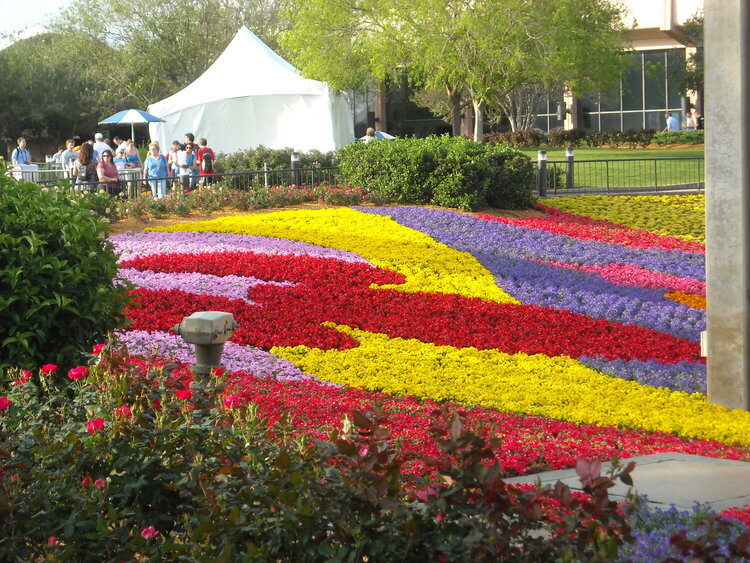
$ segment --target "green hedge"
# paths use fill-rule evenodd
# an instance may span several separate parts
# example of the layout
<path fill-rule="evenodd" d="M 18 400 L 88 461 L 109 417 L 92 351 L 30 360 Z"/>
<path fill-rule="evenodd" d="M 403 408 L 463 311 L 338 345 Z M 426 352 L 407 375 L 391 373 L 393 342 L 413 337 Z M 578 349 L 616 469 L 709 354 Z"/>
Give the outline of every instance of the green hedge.
<path fill-rule="evenodd" d="M 398 203 L 420 205 L 429 204 L 468 210 L 476 210 L 488 204 L 509 208 L 521 208 L 533 204 L 532 188 L 534 180 L 534 169 L 529 157 L 508 147 L 475 143 L 464 138 L 445 136 L 429 136 L 423 139 L 410 138 L 364 143 L 354 143 L 343 148 L 339 153 L 342 182 L 361 187 Z"/>
<path fill-rule="evenodd" d="M 124 324 L 124 307 L 127 301 L 126 288 L 112 283 L 117 274 L 117 259 L 112 246 L 106 239 L 107 229 L 105 221 L 97 217 L 76 198 L 55 190 L 40 189 L 36 184 L 6 178 L 4 167 L 0 167 L 0 366 L 30 367 L 46 363 L 54 363 L 63 367 L 79 361 L 82 352 L 90 350 L 92 344 L 105 338 L 107 332 Z"/>
<path fill-rule="evenodd" d="M 291 168 L 291 160 L 292 148 L 274 149 L 258 146 L 257 148 L 244 150 L 229 154 L 218 154 L 216 161 L 216 168 L 218 172 L 228 173 L 245 172 L 251 170 L 263 170 L 266 164 L 270 170 L 283 170 Z M 331 152 L 323 153 L 316 150 L 299 153 L 299 164 L 302 169 L 320 165 L 326 167 L 335 165 L 335 153 Z"/>
<path fill-rule="evenodd" d="M 627 147 L 631 148 L 645 147 L 652 143 L 656 133 L 652 130 L 632 129 L 625 131 L 608 130 L 588 133 L 581 129 L 561 130 L 551 130 L 548 135 L 536 130 L 512 131 L 501 133 L 490 133 L 484 136 L 483 142 L 490 144 L 503 144 L 511 147 L 528 148 L 541 146 L 558 147 L 580 147 L 584 146 L 593 147 L 610 147 L 614 148 Z"/>
<path fill-rule="evenodd" d="M 660 132 L 655 134 L 652 143 L 655 145 L 684 144 L 704 144 L 704 130 L 686 130 L 682 131 Z"/>

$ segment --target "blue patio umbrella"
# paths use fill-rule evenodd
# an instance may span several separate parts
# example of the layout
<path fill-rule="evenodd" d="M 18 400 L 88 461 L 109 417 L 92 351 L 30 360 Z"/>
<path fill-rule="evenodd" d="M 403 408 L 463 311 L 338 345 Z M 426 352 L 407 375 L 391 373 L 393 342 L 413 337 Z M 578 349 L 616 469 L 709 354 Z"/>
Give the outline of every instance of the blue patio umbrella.
<path fill-rule="evenodd" d="M 136 109 L 128 109 L 119 112 L 99 122 L 99 124 L 131 124 L 131 137 L 135 142 L 134 128 L 134 124 L 145 124 L 153 122 L 165 122 L 165 120 L 144 111 Z"/>
<path fill-rule="evenodd" d="M 382 139 L 391 140 L 396 139 L 396 137 L 385 132 L 381 131 L 375 131 L 374 136 L 377 139 Z M 365 136 L 359 138 L 359 140 L 363 140 L 367 137 Z"/>

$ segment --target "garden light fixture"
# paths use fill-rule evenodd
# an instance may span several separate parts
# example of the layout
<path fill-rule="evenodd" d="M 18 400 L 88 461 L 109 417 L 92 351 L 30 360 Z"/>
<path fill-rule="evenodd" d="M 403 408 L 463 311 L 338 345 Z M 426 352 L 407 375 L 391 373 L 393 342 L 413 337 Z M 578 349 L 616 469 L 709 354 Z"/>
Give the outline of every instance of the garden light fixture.
<path fill-rule="evenodd" d="M 214 368 L 221 367 L 221 361 L 224 345 L 231 337 L 238 326 L 231 313 L 216 311 L 204 311 L 194 313 L 188 317 L 184 317 L 182 322 L 172 327 L 172 332 L 182 337 L 185 342 L 195 345 L 195 351 L 196 363 L 191 366 L 194 372 L 201 375 L 209 375 Z"/>

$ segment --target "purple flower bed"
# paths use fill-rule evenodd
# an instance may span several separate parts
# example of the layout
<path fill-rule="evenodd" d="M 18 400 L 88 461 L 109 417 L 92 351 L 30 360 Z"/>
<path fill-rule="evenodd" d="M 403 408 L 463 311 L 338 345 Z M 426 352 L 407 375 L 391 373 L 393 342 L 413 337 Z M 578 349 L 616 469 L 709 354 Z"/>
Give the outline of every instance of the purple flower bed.
<path fill-rule="evenodd" d="M 249 303 L 253 303 L 248 297 L 248 288 L 258 285 L 265 284 L 284 286 L 296 285 L 292 282 L 279 282 L 267 281 L 252 277 L 247 277 L 232 275 L 223 276 L 195 273 L 160 273 L 149 271 L 141 271 L 131 268 L 122 268 L 120 272 L 121 277 L 140 287 L 155 290 L 163 290 L 176 289 L 192 293 L 221 296 L 233 299 L 243 299 Z"/>
<path fill-rule="evenodd" d="M 455 249 L 470 253 L 492 272 L 499 286 L 524 303 L 569 310 L 594 317 L 651 328 L 692 340 L 698 340 L 700 332 L 705 329 L 705 312 L 669 300 L 661 290 L 613 284 L 596 274 L 535 262 L 539 259 L 603 265 L 613 262 L 632 263 L 674 275 L 687 275 L 703 268 L 703 256 L 677 251 L 630 249 L 617 245 L 583 241 L 564 236 L 486 221 L 450 211 L 408 207 L 404 208 L 364 208 L 360 210 L 391 217 L 402 225 L 425 232 L 437 240 Z M 578 250 L 588 257 L 588 261 L 575 258 Z M 636 260 L 640 252 L 653 258 L 646 260 Z M 483 228 L 476 229 L 478 220 Z"/>
<path fill-rule="evenodd" d="M 586 366 L 615 377 L 657 387 L 665 387 L 675 391 L 684 391 L 688 393 L 706 393 L 706 364 L 682 361 L 671 364 L 663 364 L 654 360 L 649 361 L 635 360 L 607 360 L 602 358 L 588 357 L 579 357 L 578 360 Z"/>
<path fill-rule="evenodd" d="M 356 254 L 348 251 L 328 248 L 312 244 L 283 239 L 250 235 L 243 235 L 207 232 L 160 232 L 126 233 L 109 237 L 117 252 L 121 254 L 121 260 L 127 260 L 139 256 L 168 253 L 201 253 L 231 251 L 244 251 L 269 254 L 283 254 L 304 255 L 318 257 L 330 257 L 351 262 L 370 263 Z"/>
<path fill-rule="evenodd" d="M 255 347 L 239 345 L 230 341 L 225 344 L 222 361 L 228 371 L 244 371 L 260 377 L 271 377 L 281 380 L 299 381 L 306 380 L 320 381 L 315 376 L 306 374 L 295 365 L 279 357 Z M 163 332 L 131 331 L 123 331 L 118 334 L 119 340 L 126 344 L 131 354 L 148 356 L 155 355 L 181 362 L 194 363 L 195 359 L 193 347 L 185 342 L 181 337 Z"/>
<path fill-rule="evenodd" d="M 650 249 L 634 249 L 620 245 L 580 239 L 564 235 L 475 218 L 475 217 L 446 210 L 415 207 L 392 207 L 382 208 L 356 207 L 360 211 L 387 216 L 403 225 L 426 233 L 456 249 L 471 252 L 490 251 L 495 254 L 505 254 L 511 256 L 521 256 L 531 259 L 587 265 L 604 265 L 618 262 L 638 265 L 651 270 L 681 277 L 687 277 L 705 281 L 705 258 L 703 254 L 676 250 Z M 481 222 L 481 229 L 476 223 Z"/>

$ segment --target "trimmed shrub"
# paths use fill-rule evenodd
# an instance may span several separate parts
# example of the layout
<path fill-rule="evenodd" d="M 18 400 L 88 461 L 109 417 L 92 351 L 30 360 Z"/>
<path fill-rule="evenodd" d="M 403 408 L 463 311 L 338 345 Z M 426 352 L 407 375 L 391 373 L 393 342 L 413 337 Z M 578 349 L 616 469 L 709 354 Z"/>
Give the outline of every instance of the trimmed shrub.
<path fill-rule="evenodd" d="M 569 146 L 576 147 L 584 145 L 586 141 L 586 131 L 582 129 L 572 129 L 568 130 L 558 129 L 554 129 L 549 132 L 547 139 L 548 146 L 553 147 L 567 147 Z"/>
<path fill-rule="evenodd" d="M 489 145 L 486 150 L 491 172 L 491 179 L 487 195 L 487 203 L 493 207 L 507 209 L 516 209 L 534 206 L 534 197 L 532 191 L 535 181 L 536 173 L 534 165 L 529 157 L 512 148 L 501 145 Z"/>
<path fill-rule="evenodd" d="M 704 130 L 688 130 L 684 131 L 659 132 L 655 134 L 652 141 L 654 145 L 685 144 L 704 144 Z"/>
<path fill-rule="evenodd" d="M 461 137 L 429 136 L 423 139 L 410 138 L 364 143 L 354 143 L 343 148 L 339 154 L 343 182 L 363 188 L 375 195 L 403 204 L 421 205 L 430 204 L 467 210 L 475 210 L 489 203 L 502 202 L 503 207 L 520 208 L 532 203 L 533 167 L 528 156 L 507 147 L 479 144 Z"/>
<path fill-rule="evenodd" d="M 7 178 L 0 169 L 0 367 L 14 366 L 27 367 L 47 363 L 68 366 L 79 360 L 81 350 L 89 349 L 94 342 L 103 340 L 107 332 L 123 324 L 127 288 L 112 282 L 117 275 L 117 259 L 112 246 L 106 239 L 107 221 L 98 218 L 75 197 L 69 197 L 62 192 L 38 188 L 35 184 Z"/>
<path fill-rule="evenodd" d="M 542 132 L 535 129 L 527 130 L 509 131 L 502 133 L 491 133 L 484 136 L 483 143 L 499 143 L 518 148 L 527 148 L 539 146 L 546 144 L 547 140 L 547 136 Z"/>
<path fill-rule="evenodd" d="M 267 148 L 261 145 L 256 148 L 237 152 L 230 154 L 217 154 L 216 166 L 217 172 L 226 173 L 245 172 L 251 170 L 263 170 L 266 163 L 270 170 L 285 170 L 291 168 L 291 160 L 292 148 L 276 149 Z M 331 152 L 325 153 L 315 150 L 299 154 L 299 164 L 301 168 L 313 167 L 318 165 L 326 167 L 335 165 L 335 153 Z"/>

